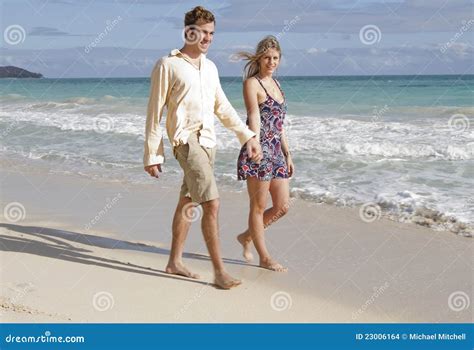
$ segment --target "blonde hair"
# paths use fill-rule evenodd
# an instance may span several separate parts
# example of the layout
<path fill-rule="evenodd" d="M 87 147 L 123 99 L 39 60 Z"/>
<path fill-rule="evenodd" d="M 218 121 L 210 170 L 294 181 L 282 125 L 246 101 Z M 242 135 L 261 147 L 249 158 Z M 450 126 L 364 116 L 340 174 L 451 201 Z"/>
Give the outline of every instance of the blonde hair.
<path fill-rule="evenodd" d="M 260 58 L 264 56 L 268 49 L 274 49 L 278 52 L 281 58 L 281 50 L 279 42 L 275 36 L 269 35 L 260 41 L 257 46 L 256 51 L 254 54 L 247 52 L 238 52 L 237 57 L 248 61 L 244 68 L 244 80 L 248 78 L 252 77 L 258 74 L 260 70 L 259 62 Z"/>

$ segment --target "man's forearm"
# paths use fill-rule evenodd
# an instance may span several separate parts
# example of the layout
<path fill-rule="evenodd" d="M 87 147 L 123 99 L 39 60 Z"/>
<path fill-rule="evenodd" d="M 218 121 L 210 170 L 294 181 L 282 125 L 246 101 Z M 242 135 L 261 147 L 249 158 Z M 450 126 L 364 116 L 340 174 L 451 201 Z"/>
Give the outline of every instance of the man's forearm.
<path fill-rule="evenodd" d="M 158 61 L 153 70 L 151 77 L 150 91 L 147 109 L 147 114 L 145 132 L 144 154 L 143 161 L 145 166 L 164 163 L 163 133 L 160 126 L 160 123 L 166 102 L 166 97 L 168 93 L 168 79 L 166 66 L 162 64 Z"/>

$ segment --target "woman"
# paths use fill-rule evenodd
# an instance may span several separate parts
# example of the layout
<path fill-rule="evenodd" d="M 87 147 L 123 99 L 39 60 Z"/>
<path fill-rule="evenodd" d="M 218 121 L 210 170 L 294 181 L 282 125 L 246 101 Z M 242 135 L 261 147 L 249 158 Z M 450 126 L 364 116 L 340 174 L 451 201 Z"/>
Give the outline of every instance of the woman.
<path fill-rule="evenodd" d="M 283 126 L 287 107 L 285 96 L 280 85 L 273 75 L 280 62 L 281 54 L 280 46 L 275 36 L 266 36 L 258 45 L 255 54 L 243 52 L 238 54 L 248 61 L 245 67 L 243 94 L 248 116 L 247 123 L 252 131 L 256 133 L 259 138 L 263 153 L 263 160 L 258 164 L 249 159 L 245 144 L 240 150 L 237 167 L 239 180 L 246 180 L 250 202 L 249 225 L 248 229 L 237 237 L 238 241 L 242 244 L 244 258 L 248 261 L 252 261 L 251 244 L 252 240 L 259 255 L 261 267 L 276 271 L 285 272 L 286 268 L 272 258 L 266 247 L 264 236 L 264 229 L 287 213 L 289 205 L 289 178 L 294 174 L 294 167 Z M 272 208 L 266 209 L 268 192 L 272 199 Z"/>

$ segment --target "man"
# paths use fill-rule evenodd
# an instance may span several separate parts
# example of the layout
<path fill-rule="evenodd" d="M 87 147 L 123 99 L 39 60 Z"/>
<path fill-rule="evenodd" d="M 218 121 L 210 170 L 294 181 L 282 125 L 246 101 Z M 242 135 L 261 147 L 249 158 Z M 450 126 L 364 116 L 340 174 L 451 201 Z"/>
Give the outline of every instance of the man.
<path fill-rule="evenodd" d="M 191 223 L 184 213 L 190 206 L 201 205 L 203 210 L 201 226 L 205 241 L 212 260 L 215 276 L 215 283 L 219 288 L 229 289 L 242 283 L 226 272 L 220 255 L 218 225 L 219 197 L 213 172 L 216 141 L 214 126 L 214 115 L 216 115 L 225 127 L 235 132 L 241 144 L 247 144 L 250 157 L 258 163 L 262 157 L 261 148 L 253 133 L 241 120 L 227 99 L 221 87 L 216 66 L 205 56 L 213 39 L 215 24 L 215 19 L 212 13 L 199 6 L 185 14 L 185 46 L 180 50 L 174 50 L 167 56 L 160 59 L 155 66 L 151 78 L 151 87 L 147 113 L 144 162 L 145 170 L 152 176 L 158 178 L 164 158 L 162 131 L 159 125 L 165 106 L 167 110 L 166 130 L 173 147 L 173 152 L 184 172 L 183 182 L 172 225 L 172 246 L 166 272 L 193 278 L 200 278 L 185 267 L 182 260 L 183 248 Z"/>

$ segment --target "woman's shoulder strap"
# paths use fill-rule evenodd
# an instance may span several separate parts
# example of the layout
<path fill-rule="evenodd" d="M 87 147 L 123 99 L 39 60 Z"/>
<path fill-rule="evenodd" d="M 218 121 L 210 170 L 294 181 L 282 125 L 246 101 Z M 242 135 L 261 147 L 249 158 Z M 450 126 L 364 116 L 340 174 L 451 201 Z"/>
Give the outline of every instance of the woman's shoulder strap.
<path fill-rule="evenodd" d="M 267 95 L 268 95 L 268 93 L 261 80 L 261 79 L 256 75 L 254 76 L 259 83 L 262 87 Z"/>

